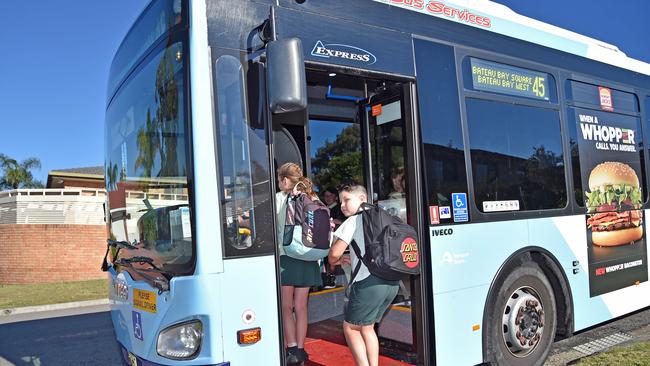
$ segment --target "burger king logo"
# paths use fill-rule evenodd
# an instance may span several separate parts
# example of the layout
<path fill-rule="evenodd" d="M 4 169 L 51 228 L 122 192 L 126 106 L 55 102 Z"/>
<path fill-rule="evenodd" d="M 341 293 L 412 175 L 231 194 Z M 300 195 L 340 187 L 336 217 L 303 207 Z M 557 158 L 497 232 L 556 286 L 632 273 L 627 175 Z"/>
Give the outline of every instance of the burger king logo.
<path fill-rule="evenodd" d="M 598 86 L 601 109 L 607 111 L 613 111 L 613 107 L 612 94 L 610 89 L 605 87 L 599 87 Z"/>
<path fill-rule="evenodd" d="M 410 269 L 416 268 L 419 264 L 419 257 L 417 244 L 415 239 L 408 237 L 402 242 L 400 251 L 402 256 L 403 263 Z"/>

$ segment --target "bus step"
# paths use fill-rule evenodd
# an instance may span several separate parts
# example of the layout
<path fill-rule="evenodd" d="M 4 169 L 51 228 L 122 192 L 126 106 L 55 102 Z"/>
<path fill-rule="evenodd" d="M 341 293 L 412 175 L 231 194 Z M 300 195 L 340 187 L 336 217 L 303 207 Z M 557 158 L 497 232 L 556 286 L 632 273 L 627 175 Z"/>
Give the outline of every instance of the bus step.
<path fill-rule="evenodd" d="M 342 322 L 334 320 L 328 320 L 309 325 L 308 330 L 308 337 L 305 343 L 305 349 L 309 356 L 309 361 L 304 364 L 306 366 L 351 366 L 355 365 L 352 355 L 347 346 L 342 330 Z M 382 366 L 410 366 L 411 364 L 396 360 L 384 355 L 380 355 L 379 364 Z"/>

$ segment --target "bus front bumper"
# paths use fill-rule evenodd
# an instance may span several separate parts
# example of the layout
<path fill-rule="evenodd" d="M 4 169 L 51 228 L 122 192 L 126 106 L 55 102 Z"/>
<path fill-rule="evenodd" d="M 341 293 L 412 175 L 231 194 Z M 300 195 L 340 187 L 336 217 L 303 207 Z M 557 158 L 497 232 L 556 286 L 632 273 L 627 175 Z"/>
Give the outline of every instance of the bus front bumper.
<path fill-rule="evenodd" d="M 123 365 L 126 366 L 164 366 L 164 365 L 148 361 L 138 356 L 133 354 L 127 350 L 124 346 L 120 344 L 121 353 L 122 357 Z M 226 362 L 224 363 L 215 364 L 209 365 L 204 366 L 230 366 L 230 362 Z"/>

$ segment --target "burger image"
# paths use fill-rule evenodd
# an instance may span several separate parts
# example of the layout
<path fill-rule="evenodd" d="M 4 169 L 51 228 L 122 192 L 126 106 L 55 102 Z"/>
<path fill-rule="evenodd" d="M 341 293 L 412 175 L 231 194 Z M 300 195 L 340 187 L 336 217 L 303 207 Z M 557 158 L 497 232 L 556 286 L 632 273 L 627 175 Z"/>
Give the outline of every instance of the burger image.
<path fill-rule="evenodd" d="M 586 196 L 588 211 L 591 214 L 587 221 L 588 228 L 592 230 L 592 244 L 600 246 L 615 246 L 628 244 L 642 238 L 643 234 L 641 205 L 642 201 L 642 195 L 639 185 L 639 180 L 635 171 L 627 164 L 615 162 L 605 162 L 598 165 L 591 171 L 588 184 L 591 192 L 585 192 Z"/>

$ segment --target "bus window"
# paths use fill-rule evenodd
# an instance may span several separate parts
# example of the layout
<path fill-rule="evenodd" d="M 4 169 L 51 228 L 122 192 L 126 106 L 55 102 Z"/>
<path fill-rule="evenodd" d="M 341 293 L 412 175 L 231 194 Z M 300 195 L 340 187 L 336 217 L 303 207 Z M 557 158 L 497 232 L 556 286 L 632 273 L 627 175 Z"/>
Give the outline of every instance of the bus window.
<path fill-rule="evenodd" d="M 425 171 L 426 186 L 428 205 L 437 206 L 450 206 L 452 192 L 467 192 L 467 182 L 459 103 L 454 52 L 453 47 L 415 39 L 414 43 L 419 82 L 417 86 L 418 90 L 421 125 L 421 135 L 423 146 L 422 158 Z M 440 218 L 441 223 L 451 222 L 452 218 Z"/>
<path fill-rule="evenodd" d="M 611 96 L 611 108 L 602 106 L 599 93 L 602 88 L 597 85 L 584 83 L 568 79 L 565 85 L 567 98 L 574 105 L 567 108 L 569 139 L 572 164 L 572 171 L 576 203 L 581 207 L 585 207 L 585 199 L 583 191 L 582 166 L 589 157 L 580 156 L 579 141 L 590 140 L 598 144 L 597 150 L 602 151 L 610 146 L 606 141 L 597 136 L 589 136 L 591 129 L 588 125 L 626 126 L 634 128 L 634 143 L 638 152 L 641 166 L 639 177 L 644 203 L 647 199 L 645 161 L 643 147 L 643 136 L 641 132 L 641 121 L 638 117 L 639 105 L 637 95 L 613 89 L 606 88 Z M 614 156 L 609 159 L 615 160 L 620 158 Z"/>
<path fill-rule="evenodd" d="M 514 210 L 522 211 L 561 208 L 566 206 L 567 201 L 559 114 L 556 110 L 531 107 L 506 103 L 468 98 L 466 100 L 470 141 L 470 150 L 474 185 L 475 201 L 479 210 L 484 212 Z"/>
<path fill-rule="evenodd" d="M 646 96 L 644 104 L 645 122 L 645 126 L 646 134 L 650 133 L 650 96 Z M 642 167 L 643 171 L 643 181 L 644 187 L 643 191 L 644 197 L 644 202 L 648 201 L 647 200 L 648 194 L 645 186 L 646 182 L 646 172 L 645 174 L 646 169 L 644 156 L 642 151 L 640 156 L 641 156 Z M 649 152 L 650 151 L 650 147 L 648 147 Z M 642 146 L 644 145 L 639 145 Z"/>
<path fill-rule="evenodd" d="M 598 85 L 591 84 L 580 82 L 573 80 L 567 80 L 566 85 L 566 98 L 574 102 L 578 103 L 590 108 L 601 109 L 599 90 Z M 612 111 L 619 112 L 635 113 L 639 111 L 639 104 L 636 95 L 614 89 L 610 89 L 612 106 Z"/>
<path fill-rule="evenodd" d="M 146 256 L 152 258 L 157 266 L 174 275 L 192 273 L 194 258 L 191 223 L 192 219 L 188 197 L 188 178 L 190 171 L 186 114 L 183 45 L 180 41 L 153 52 L 144 65 L 119 91 L 107 109 L 106 121 L 106 186 L 111 214 L 110 227 L 111 238 L 137 244 L 139 249 L 135 251 L 120 251 L 120 259 L 132 256 Z"/>
<path fill-rule="evenodd" d="M 161 36 L 169 31 L 176 25 L 183 21 L 182 12 L 182 8 L 180 0 L 165 0 L 153 2 L 149 5 L 142 15 L 131 29 L 116 53 L 111 66 L 110 75 L 108 82 L 109 96 L 119 85 L 119 84 L 131 69 L 149 49 L 155 43 L 159 41 Z"/>
<path fill-rule="evenodd" d="M 274 249 L 272 227 L 266 223 L 271 222 L 272 209 L 269 197 L 270 188 L 267 151 L 262 128 L 263 124 L 250 124 L 246 100 L 247 94 L 243 67 L 238 58 L 228 55 L 223 55 L 217 59 L 215 65 L 217 121 L 220 178 L 223 189 L 221 198 L 224 223 L 224 252 L 226 257 L 233 256 L 253 255 L 273 253 Z"/>

